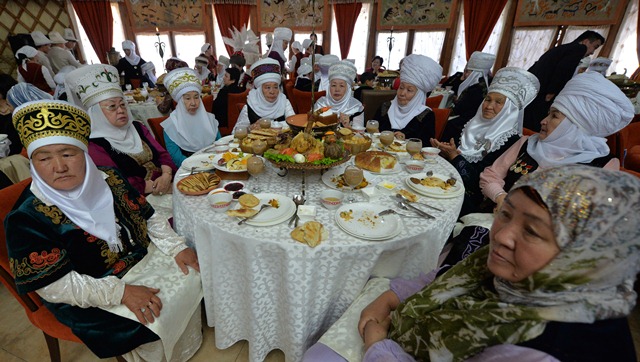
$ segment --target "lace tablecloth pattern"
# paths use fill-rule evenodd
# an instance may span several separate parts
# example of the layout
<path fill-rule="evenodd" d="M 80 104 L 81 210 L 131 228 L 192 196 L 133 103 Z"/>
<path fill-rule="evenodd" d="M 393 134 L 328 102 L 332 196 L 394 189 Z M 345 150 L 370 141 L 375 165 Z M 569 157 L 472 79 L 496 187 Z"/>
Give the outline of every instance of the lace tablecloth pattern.
<path fill-rule="evenodd" d="M 445 212 L 429 211 L 436 219 L 406 218 L 402 220 L 405 228 L 397 237 L 382 241 L 367 241 L 350 236 L 339 228 L 334 220 L 334 212 L 319 206 L 319 193 L 328 187 L 322 182 L 320 171 L 305 171 L 307 205 L 317 205 L 316 220 L 322 223 L 329 231 L 329 238 L 313 249 L 290 238 L 291 229 L 286 222 L 268 227 L 240 226 L 224 213 L 215 213 L 207 202 L 206 196 L 185 196 L 174 187 L 174 222 L 178 233 L 185 236 L 190 244 L 196 248 L 199 258 L 208 326 L 215 326 L 216 347 L 224 349 L 243 339 L 249 341 L 249 356 L 251 361 L 262 361 L 271 349 L 283 350 L 287 361 L 299 361 L 305 352 L 340 316 L 357 296 L 370 276 L 391 277 L 415 277 L 421 272 L 428 272 L 436 266 L 438 255 L 453 227 L 462 203 L 462 195 L 448 199 L 421 198 Z M 291 169 L 286 177 L 277 177 L 277 170 L 268 164 L 265 172 L 257 178 L 264 191 L 290 196 L 301 192 L 303 172 Z M 440 174 L 453 175 L 460 181 L 458 173 L 446 160 L 439 158 L 437 164 L 427 164 L 427 169 Z M 404 181 L 408 174 L 403 171 L 399 173 L 375 177 L 372 182 L 390 181 L 405 188 Z M 375 202 L 398 210 L 394 200 L 386 195 Z M 357 201 L 368 201 L 358 191 Z M 248 186 L 257 181 L 253 179 L 248 180 Z"/>

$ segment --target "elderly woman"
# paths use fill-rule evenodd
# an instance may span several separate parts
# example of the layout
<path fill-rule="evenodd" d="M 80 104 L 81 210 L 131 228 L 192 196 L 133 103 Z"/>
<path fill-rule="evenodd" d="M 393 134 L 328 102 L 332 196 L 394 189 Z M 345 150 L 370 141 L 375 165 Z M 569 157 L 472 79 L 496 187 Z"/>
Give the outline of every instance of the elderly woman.
<path fill-rule="evenodd" d="M 372 73 L 376 75 L 383 72 L 386 68 L 382 66 L 384 61 L 382 57 L 377 55 L 372 59 L 372 60 L 370 68 L 365 69 L 365 73 L 366 72 Z"/>
<path fill-rule="evenodd" d="M 273 34 L 274 40 L 269 50 L 268 57 L 273 59 L 278 62 L 281 70 L 281 74 L 285 76 L 286 72 L 285 64 L 288 58 L 284 52 L 287 49 L 288 45 L 292 38 L 293 34 L 291 29 L 284 27 L 279 27 L 274 29 L 274 33 Z"/>
<path fill-rule="evenodd" d="M 145 62 L 136 52 L 136 44 L 129 40 L 122 41 L 122 48 L 125 54 L 125 57 L 119 60 L 116 66 L 118 70 L 119 74 L 124 74 L 124 78 L 125 84 L 132 84 L 132 79 L 138 80 L 139 84 L 149 81 L 142 71 L 142 66 Z"/>
<path fill-rule="evenodd" d="M 28 45 L 20 48 L 15 55 L 19 63 L 18 70 L 18 82 L 24 82 L 32 84 L 43 91 L 52 94 L 56 86 L 56 84 L 51 73 L 48 68 L 40 64 L 37 60 L 38 50 Z"/>
<path fill-rule="evenodd" d="M 167 114 L 171 112 L 174 108 L 173 99 L 169 93 L 164 85 L 164 78 L 166 75 L 166 73 L 158 77 L 156 83 L 158 89 L 164 92 L 164 98 L 156 100 L 158 110 L 163 114 Z M 172 57 L 166 61 L 165 66 L 166 71 L 170 72 L 175 69 L 182 68 L 189 68 L 188 64 L 184 61 L 176 57 Z"/>
<path fill-rule="evenodd" d="M 223 86 L 219 91 L 213 103 L 213 112 L 215 117 L 218 122 L 220 127 L 228 127 L 228 104 L 229 94 L 236 94 L 244 92 L 237 84 L 240 76 L 240 71 L 235 68 L 228 68 L 224 70 L 223 82 Z"/>
<path fill-rule="evenodd" d="M 605 137 L 615 133 L 630 123 L 634 116 L 634 108 L 629 99 L 615 85 L 598 73 L 594 72 L 586 72 L 575 76 L 569 81 L 555 99 L 548 116 L 542 120 L 540 133 L 530 137 L 524 136 L 506 151 L 489 167 L 480 175 L 480 186 L 484 195 L 499 205 L 504 200 L 506 193 L 520 176 L 541 168 L 578 163 L 618 170 L 620 161 L 611 155 Z"/>
<path fill-rule="evenodd" d="M 253 79 L 254 88 L 249 93 L 247 99 L 247 103 L 242 109 L 233 132 L 239 127 L 250 127 L 255 128 L 260 126 L 255 122 L 261 118 L 268 118 L 275 121 L 284 121 L 286 118 L 295 114 L 289 100 L 280 91 L 281 75 L 280 66 L 276 60 L 269 58 L 265 58 L 253 64 L 251 68 L 251 75 Z"/>
<path fill-rule="evenodd" d="M 390 102 L 383 103 L 377 111 L 374 119 L 379 120 L 379 131 L 392 130 L 396 134 L 396 138 L 420 138 L 425 146 L 435 134 L 435 116 L 430 108 L 426 106 L 426 94 L 432 91 L 441 79 L 442 73 L 442 67 L 432 59 L 423 55 L 411 54 L 403 59 L 400 77 L 401 82 L 395 98 Z"/>
<path fill-rule="evenodd" d="M 465 188 L 465 198 L 462 209 L 461 215 L 465 215 L 474 210 L 482 201 L 483 196 L 479 186 L 479 175 L 522 136 L 523 108 L 534 99 L 539 89 L 539 82 L 535 76 L 527 71 L 519 68 L 508 67 L 502 69 L 497 72 L 490 86 L 486 97 L 473 118 L 466 124 L 459 142 L 460 146 L 456 147 L 453 138 L 448 142 L 442 142 L 432 139 L 431 145 L 442 150 L 441 156 L 449 160 L 461 175 Z"/>
<path fill-rule="evenodd" d="M 164 140 L 168 151 L 175 164 L 179 165 L 196 151 L 210 145 L 219 138 L 218 123 L 214 115 L 206 111 L 200 97 L 202 87 L 200 81 L 193 70 L 188 68 L 178 68 L 167 74 L 164 80 L 166 86 L 177 105 L 176 109 L 170 114 L 169 118 L 162 122 Z"/>
<path fill-rule="evenodd" d="M 434 280 L 435 272 L 410 282 L 396 279 L 389 284 L 379 279 L 372 280 L 358 301 L 366 303 L 376 296 L 375 289 L 385 291 L 363 309 L 358 322 L 358 313 L 350 308 L 340 320 L 355 316 L 341 334 L 331 330 L 307 354 L 306 361 L 361 360 L 362 346 L 366 350 L 363 361 L 519 361 L 634 361 L 636 357 L 626 318 L 633 307 L 637 296 L 633 286 L 640 264 L 640 202 L 640 180 L 629 174 L 583 166 L 574 165 L 545 170 L 522 179 L 512 190 L 496 216 L 491 229 L 489 246 L 480 249 Z"/>
<path fill-rule="evenodd" d="M 352 94 L 352 87 L 357 74 L 357 70 L 354 64 L 348 61 L 340 61 L 330 67 L 328 76 L 330 85 L 327 95 L 320 98 L 314 105 L 314 109 L 319 109 L 325 107 L 330 107 L 333 112 L 338 114 L 340 123 L 344 127 L 348 127 L 355 126 L 364 127 L 364 108 L 361 102 L 354 98 Z"/>
<path fill-rule="evenodd" d="M 313 69 L 311 65 L 311 61 L 308 57 L 302 59 L 301 64 L 297 71 L 298 75 L 295 81 L 294 88 L 302 91 L 306 91 L 311 92 L 313 85 L 312 79 L 313 75 L 312 73 Z"/>
<path fill-rule="evenodd" d="M 26 103 L 14 110 L 13 121 L 30 158 L 33 181 L 24 191 L 5 220 L 8 255 L 19 293 L 36 292 L 41 296 L 44 304 L 60 322 L 66 325 L 100 358 L 122 355 L 129 361 L 187 360 L 196 352 L 202 341 L 200 305 L 202 294 L 197 256 L 171 228 L 166 220 L 154 214 L 154 210 L 120 173 L 110 168 L 98 169 L 88 154 L 88 138 L 91 131 L 89 116 L 82 110 L 66 102 L 52 100 Z"/>
<path fill-rule="evenodd" d="M 91 119 L 91 133 L 88 151 L 95 163 L 100 166 L 117 168 L 137 191 L 144 195 L 154 194 L 159 196 L 171 193 L 173 174 L 177 169 L 166 150 L 160 145 L 142 123 L 134 122 L 120 86 L 116 68 L 109 65 L 88 65 L 70 72 L 67 76 L 66 86 L 74 103 L 85 108 Z"/>

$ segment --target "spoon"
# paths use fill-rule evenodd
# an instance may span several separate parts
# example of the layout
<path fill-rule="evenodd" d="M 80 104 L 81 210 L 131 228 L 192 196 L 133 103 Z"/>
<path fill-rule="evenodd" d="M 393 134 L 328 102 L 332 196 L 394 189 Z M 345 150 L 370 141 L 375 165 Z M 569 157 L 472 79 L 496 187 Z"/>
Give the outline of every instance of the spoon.
<path fill-rule="evenodd" d="M 257 213 L 238 222 L 238 225 L 242 225 L 242 224 L 258 215 L 261 212 L 265 209 L 271 207 L 271 205 L 269 204 L 262 204 L 260 208 Z"/>
<path fill-rule="evenodd" d="M 432 206 L 425 203 L 417 202 L 413 202 L 415 203 L 426 206 L 433 209 L 437 211 L 444 212 L 444 211 L 438 208 Z M 399 193 L 394 196 L 399 200 L 408 202 L 412 202 L 409 200 L 401 194 L 400 195 Z"/>
<path fill-rule="evenodd" d="M 434 219 L 434 217 L 427 213 L 417 208 L 402 201 L 398 201 L 399 206 L 403 209 L 406 210 L 412 210 L 422 217 L 425 217 L 429 218 Z"/>
<path fill-rule="evenodd" d="M 290 219 L 288 225 L 291 226 L 295 221 L 295 227 L 297 227 L 297 225 L 299 218 L 297 214 L 297 210 L 298 206 L 302 205 L 305 203 L 305 199 L 303 195 L 294 195 L 293 198 L 294 203 L 296 206 L 296 211 L 292 217 Z"/>

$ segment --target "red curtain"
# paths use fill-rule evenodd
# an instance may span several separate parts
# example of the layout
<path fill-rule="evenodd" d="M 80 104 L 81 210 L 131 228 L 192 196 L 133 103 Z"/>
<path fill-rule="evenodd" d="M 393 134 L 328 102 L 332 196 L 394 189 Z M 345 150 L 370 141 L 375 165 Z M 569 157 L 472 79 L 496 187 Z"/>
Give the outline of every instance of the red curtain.
<path fill-rule="evenodd" d="M 101 63 L 108 64 L 107 54 L 112 46 L 113 40 L 113 19 L 109 0 L 71 0 L 72 4 L 82 25 L 86 32 L 90 42 L 101 62 Z"/>
<path fill-rule="evenodd" d="M 247 26 L 249 21 L 251 5 L 223 4 L 214 4 L 214 10 L 221 34 L 225 37 L 231 37 L 230 29 L 234 27 L 240 30 L 243 26 Z M 225 46 L 229 55 L 233 54 L 233 48 L 226 44 Z"/>
<path fill-rule="evenodd" d="M 343 59 L 347 58 L 351 44 L 354 28 L 359 14 L 362 7 L 362 3 L 354 3 L 348 4 L 333 4 L 336 21 L 341 57 Z"/>
<path fill-rule="evenodd" d="M 464 16 L 465 34 L 466 56 L 468 60 L 474 51 L 482 51 L 489 38 L 494 27 L 502 12 L 507 0 L 497 0 L 493 1 L 479 0 L 464 0 Z"/>

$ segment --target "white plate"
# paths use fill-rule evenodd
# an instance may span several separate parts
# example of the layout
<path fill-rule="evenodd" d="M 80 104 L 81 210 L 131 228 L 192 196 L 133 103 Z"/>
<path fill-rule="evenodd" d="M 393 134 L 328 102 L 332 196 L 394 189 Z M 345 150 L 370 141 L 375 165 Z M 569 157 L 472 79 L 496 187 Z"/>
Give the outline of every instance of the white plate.
<path fill-rule="evenodd" d="M 274 199 L 278 200 L 279 208 L 268 208 L 264 210 L 259 214 L 246 222 L 246 224 L 256 226 L 272 226 L 283 222 L 289 219 L 295 213 L 296 207 L 292 199 L 286 196 L 272 193 L 262 193 L 258 194 L 253 194 L 260 200 L 260 204 L 254 208 L 259 209 L 261 205 L 268 204 L 269 200 Z M 241 208 L 240 204 L 238 204 L 233 208 L 236 209 Z M 242 220 L 242 217 L 237 219 Z"/>
<path fill-rule="evenodd" d="M 212 154 L 198 154 L 190 157 L 186 159 L 182 162 L 181 167 L 191 172 L 191 168 L 195 167 L 194 171 L 206 171 L 215 168 L 213 160 L 216 155 Z"/>
<path fill-rule="evenodd" d="M 382 167 L 380 172 L 368 171 L 372 173 L 372 174 L 379 175 L 395 174 L 403 171 L 403 167 L 398 157 L 396 157 L 397 161 L 392 169 L 382 169 Z M 395 154 L 392 151 L 391 154 Z"/>
<path fill-rule="evenodd" d="M 382 216 L 378 216 L 378 213 L 388 208 L 384 206 L 370 203 L 355 203 L 344 205 L 337 210 L 336 209 L 335 218 L 337 225 L 347 233 L 356 237 L 367 240 L 384 240 L 398 235 L 402 229 L 402 223 L 400 217 L 394 214 Z M 342 212 L 349 212 L 352 217 L 349 221 L 340 216 Z"/>
<path fill-rule="evenodd" d="M 246 172 L 246 168 L 243 170 L 230 170 L 226 167 L 226 163 L 224 166 L 219 166 L 218 161 L 223 158 L 221 157 L 225 154 L 217 154 L 213 159 L 213 167 L 222 171 L 233 173 Z M 246 156 L 252 156 L 249 154 L 243 154 Z M 237 153 L 233 153 L 237 155 L 239 154 Z"/>
<path fill-rule="evenodd" d="M 420 179 L 427 177 L 425 173 L 417 173 L 409 176 L 405 178 L 405 182 L 409 188 L 422 195 L 427 196 L 434 198 L 450 198 L 458 196 L 464 193 L 464 187 L 461 180 L 457 180 L 456 184 L 446 191 L 439 187 L 428 187 L 421 184 L 415 184 L 409 180 L 413 177 Z M 435 173 L 432 175 L 445 181 L 450 177 L 440 174 Z"/>
<path fill-rule="evenodd" d="M 226 145 L 232 142 L 233 142 L 234 136 L 232 135 L 228 135 L 223 137 L 222 137 L 216 141 L 215 142 L 214 144 L 218 143 L 216 144 Z"/>
<path fill-rule="evenodd" d="M 340 190 L 349 190 L 349 187 L 338 187 L 337 183 L 334 180 L 340 175 L 344 173 L 346 166 L 342 165 L 337 167 L 329 169 L 322 175 L 322 180 L 324 184 L 333 189 Z M 363 169 L 363 174 L 366 181 L 369 183 L 368 186 L 372 186 L 372 181 L 375 177 L 368 171 Z M 360 190 L 359 188 L 355 190 Z"/>

